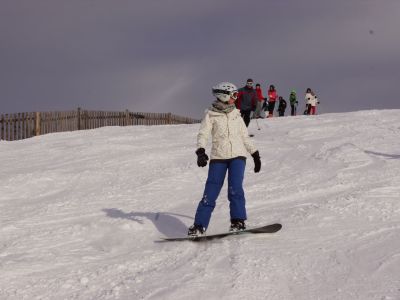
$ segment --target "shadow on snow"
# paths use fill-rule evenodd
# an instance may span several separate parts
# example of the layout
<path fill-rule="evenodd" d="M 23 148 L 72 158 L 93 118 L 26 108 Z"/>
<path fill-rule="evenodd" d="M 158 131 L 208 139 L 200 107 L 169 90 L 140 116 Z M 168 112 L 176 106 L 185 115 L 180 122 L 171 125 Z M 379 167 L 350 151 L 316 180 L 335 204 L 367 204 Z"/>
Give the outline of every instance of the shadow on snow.
<path fill-rule="evenodd" d="M 161 234 L 165 235 L 167 237 L 171 237 L 179 235 L 186 235 L 188 226 L 179 219 L 179 217 L 183 218 L 187 218 L 192 220 L 193 218 L 188 216 L 179 214 L 164 212 L 128 212 L 128 213 L 116 208 L 109 208 L 101 210 L 105 212 L 108 217 L 116 219 L 123 219 L 133 221 L 142 224 L 144 219 L 150 220 Z"/>

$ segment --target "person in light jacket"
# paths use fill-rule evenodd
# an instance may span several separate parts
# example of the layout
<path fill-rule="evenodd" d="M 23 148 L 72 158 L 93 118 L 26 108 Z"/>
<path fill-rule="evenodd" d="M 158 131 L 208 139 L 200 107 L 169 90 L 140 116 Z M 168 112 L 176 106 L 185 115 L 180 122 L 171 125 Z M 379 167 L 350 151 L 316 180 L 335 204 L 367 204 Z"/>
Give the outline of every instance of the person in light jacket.
<path fill-rule="evenodd" d="M 306 115 L 315 115 L 316 113 L 316 105 L 319 104 L 318 98 L 317 97 L 313 91 L 309 88 L 307 88 L 305 96 L 307 111 Z"/>
<path fill-rule="evenodd" d="M 238 93 L 236 86 L 228 82 L 223 82 L 213 87 L 212 91 L 216 99 L 212 104 L 210 108 L 206 110 L 205 115 L 201 123 L 197 139 L 197 165 L 200 167 L 205 167 L 209 159 L 205 150 L 210 134 L 212 142 L 211 153 L 207 180 L 202 198 L 198 204 L 195 216 L 194 224 L 188 229 L 188 236 L 197 236 L 205 234 L 208 227 L 213 210 L 225 179 L 226 173 L 228 173 L 228 199 L 230 203 L 230 231 L 240 231 L 246 228 L 245 221 L 247 218 L 245 204 L 245 196 L 243 188 L 243 182 L 246 163 L 246 157 L 248 153 L 252 156 L 255 165 L 254 172 L 259 172 L 261 168 L 261 162 L 259 153 L 250 138 L 245 124 L 242 118 L 239 110 L 235 108 L 235 103 Z"/>

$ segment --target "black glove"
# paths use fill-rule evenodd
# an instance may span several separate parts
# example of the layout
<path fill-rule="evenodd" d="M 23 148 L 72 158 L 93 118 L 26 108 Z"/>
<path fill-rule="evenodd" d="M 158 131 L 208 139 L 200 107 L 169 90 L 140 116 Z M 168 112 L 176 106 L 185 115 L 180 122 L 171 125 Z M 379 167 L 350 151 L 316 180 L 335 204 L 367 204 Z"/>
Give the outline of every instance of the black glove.
<path fill-rule="evenodd" d="M 200 167 L 205 167 L 207 164 L 208 159 L 209 159 L 206 153 L 204 148 L 200 148 L 198 149 L 197 149 L 195 153 L 196 153 L 197 157 L 197 165 Z"/>
<path fill-rule="evenodd" d="M 261 163 L 260 156 L 258 151 L 257 151 L 252 154 L 252 155 L 254 162 L 255 166 L 254 168 L 254 172 L 257 173 L 260 171 L 261 167 Z"/>

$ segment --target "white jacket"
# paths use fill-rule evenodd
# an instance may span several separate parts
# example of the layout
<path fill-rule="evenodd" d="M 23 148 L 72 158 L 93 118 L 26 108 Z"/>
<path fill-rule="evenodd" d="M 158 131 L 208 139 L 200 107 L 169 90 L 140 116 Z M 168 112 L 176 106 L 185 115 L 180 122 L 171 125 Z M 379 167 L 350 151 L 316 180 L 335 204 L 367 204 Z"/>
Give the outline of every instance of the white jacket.
<path fill-rule="evenodd" d="M 318 104 L 318 100 L 317 96 L 310 93 L 306 93 L 305 97 L 306 103 L 307 104 L 311 104 L 311 106 L 316 106 Z"/>
<path fill-rule="evenodd" d="M 201 124 L 197 139 L 197 148 L 206 148 L 210 132 L 212 137 L 212 146 L 210 159 L 229 159 L 241 156 L 246 157 L 247 153 L 252 154 L 257 151 L 248 134 L 247 128 L 242 118 L 239 110 L 235 109 L 228 114 L 207 110 Z"/>

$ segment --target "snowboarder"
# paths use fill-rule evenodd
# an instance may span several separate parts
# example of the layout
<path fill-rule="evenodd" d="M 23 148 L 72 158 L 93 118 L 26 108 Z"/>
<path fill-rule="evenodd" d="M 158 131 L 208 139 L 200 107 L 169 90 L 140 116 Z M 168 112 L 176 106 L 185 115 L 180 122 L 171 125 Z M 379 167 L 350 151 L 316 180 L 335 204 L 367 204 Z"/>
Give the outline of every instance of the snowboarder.
<path fill-rule="evenodd" d="M 297 100 L 296 91 L 294 90 L 292 90 L 290 94 L 289 101 L 290 101 L 291 109 L 291 116 L 296 116 L 297 110 L 298 101 Z"/>
<path fill-rule="evenodd" d="M 240 110 L 241 115 L 245 123 L 246 127 L 248 127 L 250 122 L 250 116 L 252 111 L 255 111 L 257 102 L 257 97 L 256 92 L 253 88 L 253 81 L 252 79 L 248 79 L 246 83 L 246 86 L 240 89 L 239 89 L 236 103 L 236 107 Z"/>
<path fill-rule="evenodd" d="M 279 102 L 278 109 L 279 117 L 283 117 L 284 116 L 287 105 L 287 104 L 286 100 L 282 99 L 284 98 L 280 96 L 279 98 Z"/>
<path fill-rule="evenodd" d="M 268 109 L 269 113 L 268 114 L 268 118 L 274 117 L 273 116 L 273 112 L 275 107 L 275 103 L 277 99 L 277 92 L 274 85 L 270 85 L 268 92 Z"/>
<path fill-rule="evenodd" d="M 243 187 L 243 183 L 246 160 L 246 154 L 250 153 L 254 161 L 254 172 L 258 173 L 261 168 L 260 154 L 249 137 L 248 131 L 239 111 L 235 107 L 235 103 L 238 93 L 236 86 L 233 83 L 223 82 L 213 87 L 212 92 L 216 99 L 212 104 L 210 108 L 206 110 L 205 115 L 201 123 L 197 139 L 197 165 L 200 167 L 205 167 L 209 159 L 205 151 L 210 133 L 212 138 L 211 156 L 208 173 L 208 177 L 205 186 L 203 196 L 197 207 L 194 223 L 188 230 L 188 236 L 198 236 L 205 233 L 210 221 L 211 215 L 215 207 L 217 198 L 223 185 L 225 177 L 228 172 L 228 199 L 230 203 L 230 211 L 231 231 L 240 231 L 246 228 L 245 221 L 247 218 L 245 204 L 245 197 Z"/>
<path fill-rule="evenodd" d="M 315 115 L 316 113 L 316 105 L 319 104 L 318 98 L 317 97 L 313 91 L 309 88 L 307 88 L 305 96 L 306 103 L 307 109 L 307 113 L 305 114 L 310 115 L 310 114 Z"/>

